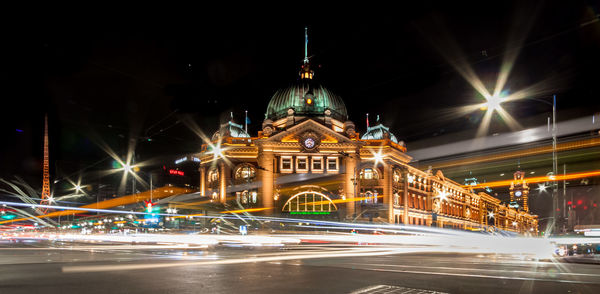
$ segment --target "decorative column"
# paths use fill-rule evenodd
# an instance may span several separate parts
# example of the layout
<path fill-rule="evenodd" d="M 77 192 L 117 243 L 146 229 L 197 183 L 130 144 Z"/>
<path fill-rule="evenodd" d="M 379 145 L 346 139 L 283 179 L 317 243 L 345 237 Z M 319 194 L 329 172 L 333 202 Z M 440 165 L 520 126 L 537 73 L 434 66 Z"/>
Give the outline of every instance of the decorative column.
<path fill-rule="evenodd" d="M 394 222 L 393 216 L 394 216 L 393 210 L 392 175 L 393 171 L 392 170 L 392 164 L 384 162 L 383 167 L 384 171 L 383 176 L 384 183 L 383 188 L 383 201 L 386 206 L 387 204 L 387 219 L 390 224 Z"/>
<path fill-rule="evenodd" d="M 262 151 L 259 153 L 258 162 L 260 167 L 265 169 L 258 169 L 258 175 L 261 185 L 259 190 L 261 202 L 264 208 L 271 208 L 266 210 L 265 209 L 265 214 L 273 214 L 273 202 L 274 180 L 274 176 L 275 170 L 273 162 L 274 160 L 274 156 L 272 151 Z"/>
<path fill-rule="evenodd" d="M 345 182 L 344 189 L 347 201 L 346 204 L 346 217 L 354 218 L 355 212 L 355 204 L 352 198 L 355 198 L 357 191 L 356 191 L 358 187 L 354 184 L 358 179 L 357 173 L 358 161 L 358 154 L 353 155 L 345 157 L 345 169 L 346 171 L 344 179 Z"/>
<path fill-rule="evenodd" d="M 202 196 L 206 196 L 206 167 L 201 167 L 199 168 L 200 174 L 200 195 Z"/>
<path fill-rule="evenodd" d="M 225 163 L 222 160 L 219 164 L 220 170 L 220 175 L 219 179 L 220 183 L 219 182 L 220 190 L 219 188 L 220 196 L 220 200 L 221 204 L 226 202 L 227 190 L 226 192 L 227 183 L 229 179 L 228 168 Z"/>

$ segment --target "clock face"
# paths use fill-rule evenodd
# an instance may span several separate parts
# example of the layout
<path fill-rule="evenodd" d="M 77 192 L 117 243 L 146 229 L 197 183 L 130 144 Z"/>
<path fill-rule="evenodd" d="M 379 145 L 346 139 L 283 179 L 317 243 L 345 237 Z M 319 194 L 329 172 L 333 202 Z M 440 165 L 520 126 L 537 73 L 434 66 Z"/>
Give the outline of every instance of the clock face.
<path fill-rule="evenodd" d="M 516 191 L 515 194 L 516 197 L 521 197 L 522 193 L 521 191 Z"/>
<path fill-rule="evenodd" d="M 315 147 L 315 143 L 314 139 L 310 138 L 306 138 L 304 141 L 304 146 L 308 149 L 313 149 L 311 148 Z"/>

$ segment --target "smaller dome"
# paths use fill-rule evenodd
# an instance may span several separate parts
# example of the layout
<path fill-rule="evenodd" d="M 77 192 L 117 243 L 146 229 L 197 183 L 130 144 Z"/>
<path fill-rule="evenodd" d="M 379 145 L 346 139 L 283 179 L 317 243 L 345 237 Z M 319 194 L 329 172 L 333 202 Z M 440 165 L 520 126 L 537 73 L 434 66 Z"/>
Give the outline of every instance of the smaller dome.
<path fill-rule="evenodd" d="M 217 140 L 219 136 L 223 137 L 246 138 L 250 138 L 250 135 L 243 129 L 242 125 L 237 124 L 230 121 L 226 123 L 221 125 L 220 129 L 213 134 L 212 139 L 213 140 Z"/>
<path fill-rule="evenodd" d="M 366 133 L 360 138 L 363 140 L 377 140 L 384 139 L 387 137 L 393 142 L 398 144 L 399 142 L 397 138 L 394 134 L 390 132 L 388 127 L 383 126 L 382 124 L 378 124 L 378 125 L 372 127 L 368 127 Z"/>

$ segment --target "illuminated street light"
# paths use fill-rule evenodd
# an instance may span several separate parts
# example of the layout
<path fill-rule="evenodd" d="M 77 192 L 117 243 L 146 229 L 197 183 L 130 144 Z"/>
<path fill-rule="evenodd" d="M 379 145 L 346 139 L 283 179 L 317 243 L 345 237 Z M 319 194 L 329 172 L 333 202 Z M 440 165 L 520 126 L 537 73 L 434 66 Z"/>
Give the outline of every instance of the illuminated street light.
<path fill-rule="evenodd" d="M 493 211 L 490 211 L 488 214 L 488 218 L 494 218 L 495 215 Z"/>
<path fill-rule="evenodd" d="M 224 154 L 222 153 L 226 150 L 223 148 L 221 148 L 221 142 L 216 143 L 218 144 L 212 146 L 211 154 L 212 152 L 213 154 L 213 159 L 224 158 Z"/>
<path fill-rule="evenodd" d="M 447 199 L 449 195 L 449 193 L 447 191 L 439 189 L 438 191 L 437 189 L 438 194 L 437 192 L 437 196 L 440 200 L 444 201 L 442 200 L 447 200 Z"/>
<path fill-rule="evenodd" d="M 493 95 L 495 96 L 489 96 L 485 97 L 487 100 L 487 102 L 479 109 L 484 110 L 495 111 L 493 110 L 499 111 L 499 110 L 501 107 L 500 103 L 505 102 L 497 95 Z"/>
<path fill-rule="evenodd" d="M 538 183 L 538 188 L 536 189 L 540 192 L 538 193 L 546 192 L 547 188 L 548 188 L 545 183 L 540 183 L 539 185 Z"/>
<path fill-rule="evenodd" d="M 375 167 L 378 163 L 383 163 L 384 157 L 380 149 L 378 152 L 372 152 L 373 156 L 374 163 Z"/>

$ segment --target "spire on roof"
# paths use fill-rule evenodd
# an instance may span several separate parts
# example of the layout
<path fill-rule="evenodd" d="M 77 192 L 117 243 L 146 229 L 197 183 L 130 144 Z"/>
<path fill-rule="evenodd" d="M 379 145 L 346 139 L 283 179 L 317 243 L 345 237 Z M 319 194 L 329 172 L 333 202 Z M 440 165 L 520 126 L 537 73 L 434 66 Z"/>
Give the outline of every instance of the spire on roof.
<path fill-rule="evenodd" d="M 308 54 L 308 27 L 305 27 L 305 53 L 304 64 L 308 64 L 309 63 Z"/>
<path fill-rule="evenodd" d="M 313 72 L 310 68 L 310 63 L 308 53 L 308 27 L 305 27 L 305 55 L 300 73 L 301 80 L 302 79 L 312 79 L 314 75 L 314 70 Z"/>

